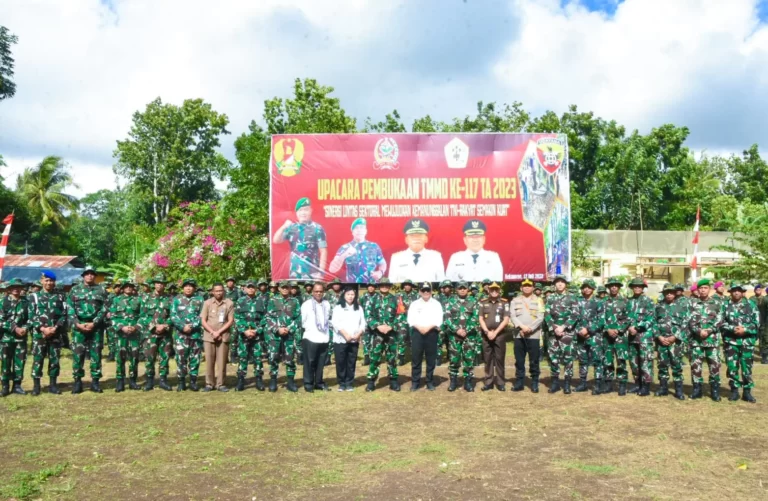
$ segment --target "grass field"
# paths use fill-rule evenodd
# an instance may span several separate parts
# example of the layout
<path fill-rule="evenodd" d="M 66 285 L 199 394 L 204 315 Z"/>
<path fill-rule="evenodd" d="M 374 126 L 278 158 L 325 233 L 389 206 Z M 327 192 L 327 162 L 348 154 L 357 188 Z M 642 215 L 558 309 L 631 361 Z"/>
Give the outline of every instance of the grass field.
<path fill-rule="evenodd" d="M 335 392 L 335 374 L 329 367 L 326 374 L 334 392 L 289 394 L 283 387 L 275 394 L 257 392 L 252 386 L 241 393 L 114 392 L 114 364 L 105 364 L 106 393 L 70 395 L 70 358 L 63 362 L 64 395 L 10 396 L 0 400 L 0 498 L 24 499 L 328 499 L 490 499 L 768 499 L 768 366 L 755 365 L 758 404 L 678 400 L 668 397 L 569 395 L 525 392 L 447 393 L 446 366 L 437 369 L 442 381 L 436 392 L 390 392 L 384 379 L 375 393 L 366 393 L 361 385 L 352 393 Z M 358 384 L 363 385 L 365 372 L 358 368 Z M 507 372 L 510 376 L 512 361 L 507 358 Z M 408 365 L 400 373 L 411 374 Z"/>

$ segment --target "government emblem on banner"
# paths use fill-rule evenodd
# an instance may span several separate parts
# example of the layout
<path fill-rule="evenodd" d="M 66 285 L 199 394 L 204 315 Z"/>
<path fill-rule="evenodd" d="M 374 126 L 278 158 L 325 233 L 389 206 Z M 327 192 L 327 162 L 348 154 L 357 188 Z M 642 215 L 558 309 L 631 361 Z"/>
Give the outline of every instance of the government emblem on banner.
<path fill-rule="evenodd" d="M 447 164 L 449 168 L 466 168 L 469 156 L 469 146 L 458 138 L 454 138 L 446 144 L 444 151 Z"/>
<path fill-rule="evenodd" d="M 374 151 L 375 160 L 372 167 L 376 170 L 397 170 L 399 167 L 398 156 L 399 158 L 399 148 L 396 142 L 393 138 L 382 138 L 377 141 Z"/>
<path fill-rule="evenodd" d="M 274 147 L 273 155 L 278 173 L 284 176 L 289 177 L 299 174 L 301 168 L 304 155 L 304 145 L 299 139 L 287 138 L 278 140 Z"/>
<path fill-rule="evenodd" d="M 565 157 L 565 145 L 564 141 L 558 138 L 549 137 L 540 139 L 537 142 L 537 147 L 536 151 L 539 162 L 544 169 L 550 173 L 553 173 L 559 169 Z"/>

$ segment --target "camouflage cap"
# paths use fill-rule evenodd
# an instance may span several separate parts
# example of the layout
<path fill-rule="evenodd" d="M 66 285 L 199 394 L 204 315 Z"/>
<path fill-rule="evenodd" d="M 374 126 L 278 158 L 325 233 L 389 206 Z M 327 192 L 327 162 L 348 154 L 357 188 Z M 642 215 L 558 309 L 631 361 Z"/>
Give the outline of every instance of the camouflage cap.
<path fill-rule="evenodd" d="M 607 293 L 606 287 L 602 285 L 599 285 L 597 288 L 597 292 L 600 293 Z"/>
<path fill-rule="evenodd" d="M 676 290 L 676 286 L 670 283 L 665 283 L 662 288 L 662 292 L 664 293 L 668 291 L 673 292 Z"/>
<path fill-rule="evenodd" d="M 542 285 L 541 283 L 537 282 L 534 285 L 534 289 L 537 290 L 541 290 L 543 286 Z"/>
<path fill-rule="evenodd" d="M 236 278 L 235 277 L 230 275 L 230 276 L 226 278 L 225 282 L 231 281 L 235 282 L 236 280 Z"/>
<path fill-rule="evenodd" d="M 266 278 L 260 278 L 256 283 L 257 286 L 266 285 L 269 283 Z M 247 286 L 247 283 L 246 284 Z"/>
<path fill-rule="evenodd" d="M 270 281 L 269 283 L 269 287 L 278 287 L 278 283 L 274 281 Z"/>
<path fill-rule="evenodd" d="M 182 282 L 182 287 L 183 287 L 187 285 L 191 285 L 195 287 L 199 286 L 194 278 L 185 278 Z"/>
<path fill-rule="evenodd" d="M 569 283 L 569 282 L 565 275 L 561 274 L 556 274 L 558 275 L 555 275 L 552 281 L 554 283 L 561 281 L 567 284 Z"/>
<path fill-rule="evenodd" d="M 674 285 L 675 290 L 685 291 L 685 287 L 682 283 L 678 283 Z"/>
<path fill-rule="evenodd" d="M 648 286 L 642 278 L 634 278 L 629 282 L 628 286 L 632 288 L 633 287 L 641 287 L 645 288 Z"/>
<path fill-rule="evenodd" d="M 279 280 L 278 287 L 281 288 L 287 288 L 291 286 L 291 285 L 292 284 L 285 280 L 281 280 L 280 282 Z"/>
<path fill-rule="evenodd" d="M 605 284 L 606 287 L 614 286 L 623 287 L 623 283 L 620 278 L 616 277 L 610 277 Z"/>
<path fill-rule="evenodd" d="M 244 286 L 247 287 L 255 287 L 257 286 L 257 282 L 255 279 L 251 278 L 250 278 L 244 281 Z"/>
<path fill-rule="evenodd" d="M 92 273 L 94 274 L 97 272 L 96 271 L 95 267 L 89 264 L 86 264 L 82 271 L 81 276 L 83 276 L 88 273 Z"/>
<path fill-rule="evenodd" d="M 295 211 L 297 211 L 302 208 L 311 206 L 311 202 L 309 198 L 308 197 L 304 197 L 300 199 L 296 203 L 295 207 Z"/>
<path fill-rule="evenodd" d="M 155 276 L 149 281 L 153 284 L 158 283 L 167 283 L 167 281 L 164 275 L 163 274 L 159 274 Z"/>
<path fill-rule="evenodd" d="M 444 280 L 440 283 L 439 287 L 442 288 L 447 287 L 451 287 L 452 289 L 453 285 L 452 282 L 449 280 Z"/>
<path fill-rule="evenodd" d="M 170 291 L 174 291 L 178 289 L 178 285 L 176 283 L 172 283 L 168 286 L 168 290 Z"/>
<path fill-rule="evenodd" d="M 412 280 L 411 279 L 407 279 L 402 282 L 403 287 L 404 286 L 407 285 L 414 286 L 414 284 Z"/>
<path fill-rule="evenodd" d="M 298 288 L 299 286 L 299 285 L 298 281 L 293 280 L 288 283 L 288 286 L 292 288 Z"/>
<path fill-rule="evenodd" d="M 462 280 L 463 281 L 459 281 L 456 288 L 459 289 L 468 289 L 468 285 L 467 282 Z"/>
<path fill-rule="evenodd" d="M 391 280 L 387 277 L 382 277 L 379 282 L 379 285 L 391 286 L 392 284 Z"/>
<path fill-rule="evenodd" d="M 4 283 L 5 288 L 17 287 L 21 287 L 25 286 L 21 279 L 17 278 L 13 278 Z"/>
<path fill-rule="evenodd" d="M 135 282 L 129 279 L 124 279 L 121 283 L 121 287 L 124 288 L 128 286 L 133 287 L 135 287 Z"/>
<path fill-rule="evenodd" d="M 479 291 L 480 287 L 476 283 L 472 283 L 470 286 L 470 290 Z"/>
<path fill-rule="evenodd" d="M 729 292 L 736 290 L 740 290 L 741 292 L 745 292 L 746 290 L 744 286 L 741 282 L 735 280 L 730 282 L 729 289 L 728 287 Z"/>
<path fill-rule="evenodd" d="M 597 287 L 596 284 L 594 280 L 590 278 L 589 278 L 582 280 L 581 289 L 582 289 L 586 287 L 590 288 L 594 291 Z"/>
<path fill-rule="evenodd" d="M 330 283 L 332 285 L 337 284 L 341 285 L 342 282 L 341 281 L 338 277 L 336 277 L 332 279 Z"/>
<path fill-rule="evenodd" d="M 487 278 L 482 280 L 482 286 L 489 285 L 492 283 L 490 279 Z"/>

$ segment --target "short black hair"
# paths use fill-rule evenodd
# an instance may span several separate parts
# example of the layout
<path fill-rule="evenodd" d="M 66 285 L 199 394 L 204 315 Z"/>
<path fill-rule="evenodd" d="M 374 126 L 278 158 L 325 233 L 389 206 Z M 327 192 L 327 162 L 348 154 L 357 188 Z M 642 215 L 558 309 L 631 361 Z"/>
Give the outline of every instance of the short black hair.
<path fill-rule="evenodd" d="M 224 284 L 221 282 L 214 282 L 211 287 L 211 290 L 218 286 L 224 287 Z"/>

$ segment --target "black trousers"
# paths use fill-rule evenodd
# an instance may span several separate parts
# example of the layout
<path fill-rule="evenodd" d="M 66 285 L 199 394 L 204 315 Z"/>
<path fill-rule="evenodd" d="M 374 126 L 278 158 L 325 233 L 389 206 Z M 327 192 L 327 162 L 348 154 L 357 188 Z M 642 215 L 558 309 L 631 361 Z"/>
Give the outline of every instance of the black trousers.
<path fill-rule="evenodd" d="M 535 379 L 538 379 L 540 375 L 540 339 L 530 339 L 516 338 L 514 341 L 514 350 L 516 374 L 515 375 L 516 379 L 523 379 L 525 376 L 525 364 L 526 354 L 528 355 L 530 376 Z"/>
<path fill-rule="evenodd" d="M 426 361 L 427 371 L 426 378 L 427 382 L 432 382 L 437 359 L 438 329 L 434 329 L 423 336 L 418 330 L 413 329 L 411 337 L 412 357 L 412 383 L 419 383 L 421 378 L 422 368 L 422 362 L 426 354 Z"/>
<path fill-rule="evenodd" d="M 303 355 L 302 359 L 303 363 L 303 377 L 305 386 L 316 386 L 324 383 L 323 376 L 323 372 L 326 356 L 328 349 L 328 343 L 315 343 L 303 338 L 302 343 Z"/>
<path fill-rule="evenodd" d="M 355 369 L 359 347 L 359 343 L 334 343 L 334 351 L 336 363 L 336 370 L 338 385 L 352 386 L 355 376 Z"/>

